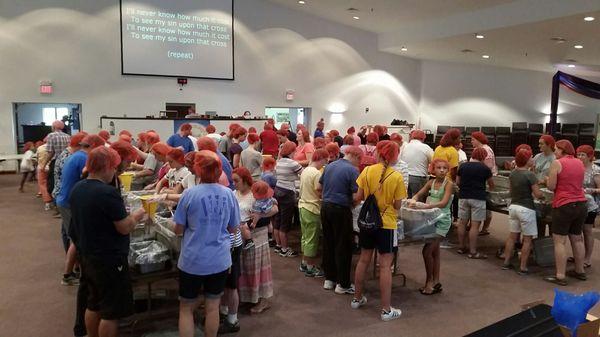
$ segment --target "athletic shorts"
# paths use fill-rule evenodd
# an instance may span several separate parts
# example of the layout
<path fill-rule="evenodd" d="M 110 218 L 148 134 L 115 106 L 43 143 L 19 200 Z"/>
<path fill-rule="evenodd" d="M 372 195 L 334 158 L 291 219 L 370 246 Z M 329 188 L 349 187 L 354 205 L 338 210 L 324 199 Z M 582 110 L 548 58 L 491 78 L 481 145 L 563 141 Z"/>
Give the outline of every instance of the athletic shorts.
<path fill-rule="evenodd" d="M 180 270 L 179 275 L 179 296 L 181 301 L 194 301 L 199 297 L 201 290 L 206 299 L 217 299 L 221 297 L 224 292 L 225 286 L 229 272 L 229 268 L 219 273 L 207 275 L 193 275 Z"/>
<path fill-rule="evenodd" d="M 459 199 L 459 210 L 458 215 L 459 219 L 464 220 L 478 221 L 483 221 L 487 218 L 486 209 L 486 200 L 468 199 Z"/>
<path fill-rule="evenodd" d="M 237 246 L 239 247 L 234 247 L 231 251 L 232 265 L 228 274 L 225 287 L 228 289 L 238 289 L 238 281 L 241 274 L 241 254 L 242 246 Z"/>
<path fill-rule="evenodd" d="M 395 253 L 397 250 L 397 230 L 381 228 L 373 232 L 369 232 L 361 231 L 359 234 L 359 246 L 363 249 L 371 250 L 376 249 L 380 254 L 391 253 Z"/>
<path fill-rule="evenodd" d="M 594 225 L 595 223 L 595 219 L 597 215 L 598 214 L 594 211 L 595 212 L 588 212 L 586 219 L 584 223 L 585 224 L 589 224 Z"/>
<path fill-rule="evenodd" d="M 513 204 L 509 206 L 509 229 L 511 233 L 522 233 L 523 235 L 536 237 L 538 236 L 537 229 L 536 211 L 519 205 Z"/>
<path fill-rule="evenodd" d="M 300 219 L 301 227 L 301 247 L 303 256 L 312 258 L 317 256 L 319 245 L 319 240 L 321 232 L 321 222 L 320 215 L 311 212 L 303 208 L 299 208 Z"/>
<path fill-rule="evenodd" d="M 588 214 L 587 209 L 587 203 L 584 201 L 579 201 L 566 204 L 562 206 L 552 209 L 552 216 L 551 233 L 559 235 L 579 235 L 582 233 L 583 225 Z"/>
<path fill-rule="evenodd" d="M 82 280 L 88 287 L 87 307 L 90 311 L 99 312 L 101 320 L 116 320 L 128 317 L 134 313 L 134 308 L 133 293 L 131 284 L 129 267 L 127 257 L 109 259 L 90 256 L 80 256 L 80 262 L 82 273 Z"/>

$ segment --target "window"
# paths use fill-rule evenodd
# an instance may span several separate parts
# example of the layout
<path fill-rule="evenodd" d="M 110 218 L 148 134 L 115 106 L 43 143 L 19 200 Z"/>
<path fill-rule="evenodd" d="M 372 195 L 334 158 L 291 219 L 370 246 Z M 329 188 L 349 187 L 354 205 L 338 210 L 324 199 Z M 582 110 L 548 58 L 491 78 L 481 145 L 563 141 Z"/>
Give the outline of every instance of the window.
<path fill-rule="evenodd" d="M 69 117 L 69 108 L 65 107 L 45 107 L 42 109 L 43 115 L 43 121 L 47 126 L 51 125 L 54 121 L 59 120 L 63 120 L 64 115 L 65 116 Z"/>

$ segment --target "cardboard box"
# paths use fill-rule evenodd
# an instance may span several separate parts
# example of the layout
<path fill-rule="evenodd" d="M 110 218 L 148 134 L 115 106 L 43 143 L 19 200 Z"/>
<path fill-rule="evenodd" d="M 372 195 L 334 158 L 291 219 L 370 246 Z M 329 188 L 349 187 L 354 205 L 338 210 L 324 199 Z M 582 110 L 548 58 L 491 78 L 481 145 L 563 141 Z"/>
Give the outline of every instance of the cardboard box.
<path fill-rule="evenodd" d="M 598 337 L 600 332 L 600 319 L 596 319 L 582 324 L 577 328 L 577 337 Z M 560 326 L 560 329 L 564 337 L 572 337 L 571 331 L 563 326 Z"/>

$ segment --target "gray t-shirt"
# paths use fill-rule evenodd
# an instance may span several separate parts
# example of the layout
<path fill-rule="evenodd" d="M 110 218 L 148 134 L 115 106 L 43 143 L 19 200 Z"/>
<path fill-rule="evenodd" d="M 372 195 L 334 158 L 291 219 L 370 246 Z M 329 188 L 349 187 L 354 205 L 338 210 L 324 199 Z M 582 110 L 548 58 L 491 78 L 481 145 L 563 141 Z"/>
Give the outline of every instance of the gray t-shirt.
<path fill-rule="evenodd" d="M 516 169 L 511 172 L 510 177 L 511 204 L 519 205 L 534 210 L 535 208 L 534 202 L 532 194 L 532 185 L 537 184 L 537 179 L 534 173 L 532 171 Z"/>
<path fill-rule="evenodd" d="M 250 172 L 252 177 L 255 181 L 259 179 L 262 173 L 261 168 L 263 158 L 261 153 L 250 147 L 249 147 L 241 152 L 240 161 L 241 166 L 246 167 Z"/>
<path fill-rule="evenodd" d="M 159 171 L 163 164 L 163 163 L 158 160 L 154 155 L 153 153 L 148 153 L 146 160 L 144 162 L 144 169 L 148 169 L 153 171 L 153 175 L 149 177 L 151 177 L 151 179 L 149 178 L 145 178 L 148 180 L 152 180 L 153 181 L 157 179 Z"/>
<path fill-rule="evenodd" d="M 536 175 L 539 182 L 548 176 L 550 167 L 552 162 L 556 159 L 553 153 L 547 156 L 543 153 L 539 153 L 533 158 Z"/>

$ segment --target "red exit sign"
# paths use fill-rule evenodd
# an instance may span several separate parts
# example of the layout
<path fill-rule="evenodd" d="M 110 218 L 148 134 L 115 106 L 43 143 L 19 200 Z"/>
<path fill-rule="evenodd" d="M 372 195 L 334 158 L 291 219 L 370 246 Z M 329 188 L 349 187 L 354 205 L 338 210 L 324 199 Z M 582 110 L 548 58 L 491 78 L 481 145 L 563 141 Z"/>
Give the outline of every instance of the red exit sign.
<path fill-rule="evenodd" d="M 52 85 L 40 85 L 40 93 L 43 94 L 52 94 L 53 90 L 53 89 Z"/>

